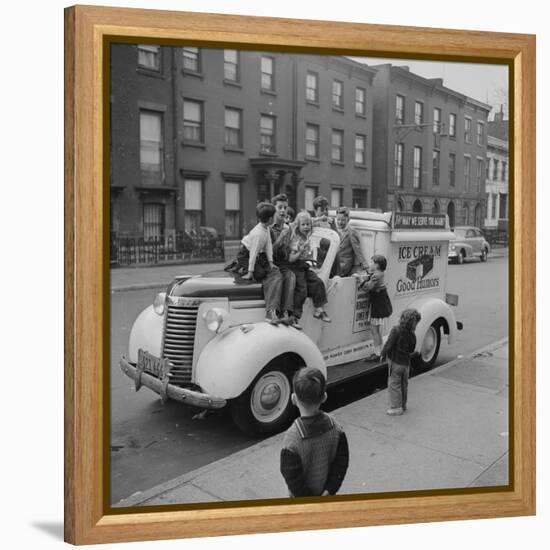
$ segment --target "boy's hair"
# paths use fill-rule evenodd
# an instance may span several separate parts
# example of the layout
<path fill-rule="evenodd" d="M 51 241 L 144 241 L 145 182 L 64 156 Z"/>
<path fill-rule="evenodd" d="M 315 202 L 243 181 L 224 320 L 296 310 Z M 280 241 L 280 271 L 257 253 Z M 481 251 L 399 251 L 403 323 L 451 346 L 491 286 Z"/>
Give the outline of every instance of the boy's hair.
<path fill-rule="evenodd" d="M 326 381 L 322 372 L 317 367 L 305 367 L 298 370 L 293 377 L 293 390 L 298 400 L 306 405 L 320 405 L 323 401 L 325 395 L 326 385 Z"/>
<path fill-rule="evenodd" d="M 404 329 L 411 331 L 413 330 L 413 325 L 417 324 L 421 319 L 421 315 L 418 310 L 413 308 L 409 308 L 404 310 L 401 314 L 399 321 L 399 326 Z"/>
<path fill-rule="evenodd" d="M 288 204 L 288 199 L 286 194 L 282 193 L 275 196 L 271 199 L 271 203 L 275 206 L 277 202 L 287 202 Z"/>
<path fill-rule="evenodd" d="M 288 206 L 287 211 L 287 216 L 293 220 L 294 220 L 295 216 L 295 211 L 292 207 Z"/>
<path fill-rule="evenodd" d="M 268 222 L 270 218 L 274 216 L 276 210 L 272 203 L 266 202 L 262 202 L 257 205 L 256 209 L 256 213 L 257 217 L 260 221 L 260 222 L 264 223 Z"/>
<path fill-rule="evenodd" d="M 328 207 L 328 200 L 326 197 L 322 196 L 317 196 L 313 201 L 313 206 L 314 210 L 321 207 Z"/>
<path fill-rule="evenodd" d="M 387 262 L 386 258 L 382 255 L 373 255 L 372 258 L 373 263 L 377 264 L 379 268 L 381 271 L 385 271 L 387 266 Z"/>
<path fill-rule="evenodd" d="M 349 218 L 350 214 L 350 212 L 349 208 L 345 206 L 340 206 L 342 207 L 338 207 L 336 211 L 336 214 L 340 214 L 344 215 Z"/>

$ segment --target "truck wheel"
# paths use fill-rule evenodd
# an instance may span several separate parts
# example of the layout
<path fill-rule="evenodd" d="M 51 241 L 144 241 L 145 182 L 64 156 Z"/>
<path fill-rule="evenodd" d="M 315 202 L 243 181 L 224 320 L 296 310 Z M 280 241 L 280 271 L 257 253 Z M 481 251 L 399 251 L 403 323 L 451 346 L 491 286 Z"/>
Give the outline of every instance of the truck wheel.
<path fill-rule="evenodd" d="M 432 368 L 437 358 L 441 341 L 441 325 L 436 320 L 428 329 L 421 344 L 420 353 L 414 355 L 411 361 L 413 369 L 417 372 L 426 372 Z"/>
<path fill-rule="evenodd" d="M 463 264 L 465 256 L 463 251 L 462 250 L 458 253 L 457 257 L 456 262 L 457 260 L 457 264 Z"/>
<path fill-rule="evenodd" d="M 291 401 L 292 386 L 290 378 L 285 369 L 275 363 L 270 363 L 264 368 L 250 385 L 245 392 L 231 402 L 231 414 L 234 422 L 244 432 L 252 436 L 265 436 L 277 433 L 289 426 L 297 412 Z"/>
<path fill-rule="evenodd" d="M 481 262 L 486 262 L 488 258 L 488 253 L 487 248 L 483 248 L 480 258 Z"/>

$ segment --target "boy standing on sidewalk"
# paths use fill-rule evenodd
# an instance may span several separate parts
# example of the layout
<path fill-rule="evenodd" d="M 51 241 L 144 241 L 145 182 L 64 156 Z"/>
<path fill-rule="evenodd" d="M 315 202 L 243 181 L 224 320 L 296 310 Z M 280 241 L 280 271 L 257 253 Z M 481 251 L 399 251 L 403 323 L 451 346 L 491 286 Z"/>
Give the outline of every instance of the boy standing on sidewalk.
<path fill-rule="evenodd" d="M 300 410 L 300 415 L 285 434 L 280 457 L 280 469 L 288 487 L 290 496 L 297 497 L 307 496 L 334 495 L 341 486 L 349 464 L 349 452 L 347 438 L 341 427 L 336 424 L 332 416 L 320 411 L 320 406 L 327 398 L 325 377 L 319 369 L 311 367 L 305 367 L 296 372 L 293 381 L 292 403 Z"/>
<path fill-rule="evenodd" d="M 416 346 L 416 337 L 414 332 L 421 316 L 417 310 L 413 308 L 402 311 L 398 325 L 392 328 L 381 353 L 380 362 L 388 357 L 388 389 L 390 404 L 387 414 L 391 416 L 402 415 L 406 409 L 407 401 L 410 360 Z"/>

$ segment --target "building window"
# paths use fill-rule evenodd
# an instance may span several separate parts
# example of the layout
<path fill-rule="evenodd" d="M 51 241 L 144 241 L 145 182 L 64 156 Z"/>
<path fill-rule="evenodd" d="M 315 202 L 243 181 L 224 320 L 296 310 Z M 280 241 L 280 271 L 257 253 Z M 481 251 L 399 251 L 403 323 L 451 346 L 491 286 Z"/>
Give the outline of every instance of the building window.
<path fill-rule="evenodd" d="M 315 186 L 306 186 L 305 189 L 305 209 L 311 212 L 313 212 L 314 208 L 313 206 L 313 202 L 318 192 L 318 188 Z"/>
<path fill-rule="evenodd" d="M 433 133 L 436 134 L 440 134 L 441 130 L 441 109 L 439 108 L 434 108 L 433 113 Z"/>
<path fill-rule="evenodd" d="M 482 187 L 483 171 L 484 160 L 478 158 L 477 161 L 476 182 L 477 193 L 482 191 Z"/>
<path fill-rule="evenodd" d="M 457 117 L 456 119 L 456 114 L 452 113 L 450 113 L 449 118 L 449 137 L 453 139 L 457 138 L 456 137 L 456 123 Z"/>
<path fill-rule="evenodd" d="M 423 123 L 424 115 L 423 117 L 423 112 L 424 104 L 423 103 L 419 101 L 415 101 L 415 107 L 414 122 L 416 125 L 420 125 Z"/>
<path fill-rule="evenodd" d="M 150 45 L 138 45 L 138 66 L 147 69 L 156 71 L 160 71 L 160 46 Z"/>
<path fill-rule="evenodd" d="M 454 153 L 449 153 L 449 184 L 452 188 L 453 187 L 455 186 L 456 178 L 456 154 Z"/>
<path fill-rule="evenodd" d="M 423 209 L 422 207 L 422 203 L 418 198 L 413 204 L 413 212 L 417 213 L 421 213 Z"/>
<path fill-rule="evenodd" d="M 491 159 L 487 159 L 486 164 L 486 176 L 485 176 L 488 181 L 490 178 L 490 171 Z"/>
<path fill-rule="evenodd" d="M 440 205 L 437 199 L 435 199 L 433 204 L 432 207 L 432 213 L 435 214 L 439 214 L 440 212 Z"/>
<path fill-rule="evenodd" d="M 363 88 L 357 87 L 355 91 L 355 112 L 357 115 L 366 116 L 366 90 Z"/>
<path fill-rule="evenodd" d="M 261 152 L 266 153 L 276 153 L 276 122 L 275 117 L 267 115 L 261 115 L 260 134 L 261 141 L 260 139 Z"/>
<path fill-rule="evenodd" d="M 366 136 L 358 134 L 356 134 L 355 139 L 355 163 L 361 165 L 366 165 Z"/>
<path fill-rule="evenodd" d="M 317 186 L 306 185 L 306 189 L 304 199 L 304 206 L 308 212 L 313 212 L 313 202 L 317 196 L 318 190 Z"/>
<path fill-rule="evenodd" d="M 499 161 L 497 159 L 493 159 L 493 175 L 492 179 L 493 181 L 497 181 L 498 179 Z"/>
<path fill-rule="evenodd" d="M 505 182 L 508 180 L 507 173 L 507 165 L 506 161 L 501 161 L 501 179 L 504 183 Z"/>
<path fill-rule="evenodd" d="M 484 124 L 481 122 L 477 122 L 477 144 L 481 147 L 484 143 Z"/>
<path fill-rule="evenodd" d="M 242 114 L 241 110 L 230 108 L 225 108 L 225 145 L 229 147 L 242 148 L 242 126 L 241 122 Z"/>
<path fill-rule="evenodd" d="M 164 170 L 163 139 L 163 114 L 150 111 L 140 111 L 140 165 L 143 183 L 159 185 L 163 183 Z"/>
<path fill-rule="evenodd" d="M 403 201 L 400 198 L 397 202 L 397 211 L 399 212 L 403 212 L 405 209 Z"/>
<path fill-rule="evenodd" d="M 403 166 L 404 144 L 402 143 L 395 143 L 394 166 L 394 185 L 397 187 L 403 187 Z"/>
<path fill-rule="evenodd" d="M 198 235 L 200 227 L 202 224 L 202 191 L 203 181 L 199 179 L 185 179 L 184 184 L 184 228 L 186 232 L 192 235 Z"/>
<path fill-rule="evenodd" d="M 333 188 L 331 189 L 330 198 L 330 203 L 331 207 L 336 208 L 342 206 L 343 202 L 342 198 L 343 194 L 343 189 L 339 188 Z"/>
<path fill-rule="evenodd" d="M 468 225 L 469 223 L 469 208 L 468 204 L 465 204 L 463 208 L 463 223 L 464 225 Z"/>
<path fill-rule="evenodd" d="M 395 114 L 395 124 L 404 124 L 405 114 L 405 98 L 400 95 L 396 95 Z"/>
<path fill-rule="evenodd" d="M 332 161 L 343 162 L 343 140 L 344 132 L 340 130 L 332 130 L 332 140 L 331 157 Z"/>
<path fill-rule="evenodd" d="M 344 105 L 343 100 L 343 82 L 337 80 L 333 80 L 332 91 L 332 95 L 333 107 L 340 109 L 343 109 Z"/>
<path fill-rule="evenodd" d="M 239 54 L 238 50 L 228 49 L 224 49 L 224 78 L 229 81 L 236 82 L 240 81 L 239 64 Z"/>
<path fill-rule="evenodd" d="M 318 159 L 319 157 L 319 125 L 307 124 L 306 129 L 306 157 Z"/>
<path fill-rule="evenodd" d="M 163 241 L 165 233 L 165 206 L 162 204 L 143 204 L 143 235 L 145 241 Z"/>
<path fill-rule="evenodd" d="M 413 155 L 413 188 L 418 189 L 421 187 L 422 179 L 422 148 L 415 145 Z"/>
<path fill-rule="evenodd" d="M 471 136 L 472 128 L 472 121 L 471 119 L 466 117 L 465 122 L 464 139 L 466 143 L 471 143 L 471 142 L 472 134 Z"/>
<path fill-rule="evenodd" d="M 240 184 L 236 182 L 225 182 L 225 237 L 240 237 L 240 229 L 241 225 L 240 220 Z"/>
<path fill-rule="evenodd" d="M 261 61 L 261 86 L 262 90 L 274 91 L 275 87 L 274 78 L 274 58 L 265 56 L 262 56 Z"/>
<path fill-rule="evenodd" d="M 199 48 L 193 47 L 183 47 L 183 66 L 184 70 L 195 72 L 200 72 L 200 52 Z"/>
<path fill-rule="evenodd" d="M 317 103 L 319 101 L 318 90 L 318 74 L 313 72 L 308 71 L 306 77 L 306 100 L 308 101 Z"/>
<path fill-rule="evenodd" d="M 470 188 L 470 177 L 471 165 L 471 161 L 470 157 L 466 156 L 464 158 L 464 190 L 465 192 L 469 192 Z"/>
<path fill-rule="evenodd" d="M 481 227 L 481 206 L 479 203 L 475 206 L 474 211 L 474 225 L 477 227 Z M 477 236 L 481 236 L 479 230 L 475 232 Z"/>
<path fill-rule="evenodd" d="M 499 209 L 499 219 L 506 219 L 508 218 L 507 209 L 507 195 L 503 193 L 499 193 L 499 202 L 500 200 Z"/>
<path fill-rule="evenodd" d="M 436 150 L 433 150 L 433 175 L 432 184 L 436 186 L 438 186 L 440 182 L 440 151 Z"/>
<path fill-rule="evenodd" d="M 183 116 L 184 118 L 184 139 L 190 142 L 203 143 L 204 139 L 203 130 L 203 106 L 202 102 L 190 100 L 184 100 Z"/>
<path fill-rule="evenodd" d="M 367 208 L 367 189 L 357 188 L 352 188 L 352 208 Z"/>

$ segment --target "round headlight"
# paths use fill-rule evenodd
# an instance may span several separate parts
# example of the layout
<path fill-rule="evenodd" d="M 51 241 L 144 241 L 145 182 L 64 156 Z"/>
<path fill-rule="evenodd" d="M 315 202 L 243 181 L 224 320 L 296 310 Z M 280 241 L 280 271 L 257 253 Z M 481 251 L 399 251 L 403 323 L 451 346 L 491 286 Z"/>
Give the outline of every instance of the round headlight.
<path fill-rule="evenodd" d="M 451 250 L 455 250 L 455 248 L 456 248 L 454 244 L 451 244 L 450 247 Z"/>
<path fill-rule="evenodd" d="M 163 315 L 165 310 L 166 294 L 165 292 L 161 292 L 156 295 L 154 300 L 153 303 L 153 308 L 155 312 L 159 315 Z"/>
<path fill-rule="evenodd" d="M 227 312 L 223 309 L 219 308 L 212 308 L 205 312 L 203 317 L 205 321 L 207 328 L 213 332 L 218 332 L 221 327 L 225 317 L 227 316 Z"/>

